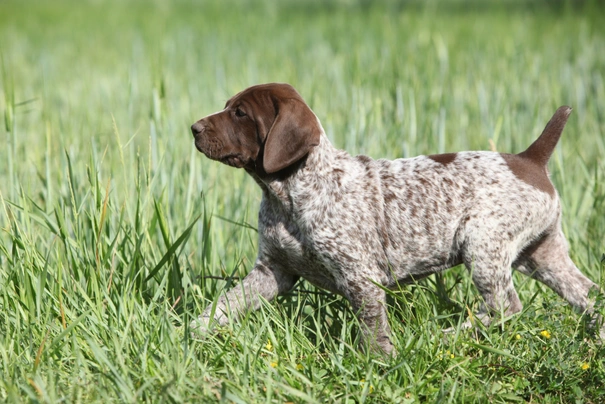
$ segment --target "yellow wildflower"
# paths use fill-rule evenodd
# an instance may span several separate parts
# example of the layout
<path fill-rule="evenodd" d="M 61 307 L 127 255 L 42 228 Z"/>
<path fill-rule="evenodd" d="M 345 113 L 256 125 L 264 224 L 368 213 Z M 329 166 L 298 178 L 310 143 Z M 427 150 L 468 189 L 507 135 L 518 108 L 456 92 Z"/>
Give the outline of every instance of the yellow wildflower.
<path fill-rule="evenodd" d="M 278 365 L 278 363 L 276 362 L 271 362 L 270 365 L 272 368 L 276 368 Z"/>
<path fill-rule="evenodd" d="M 521 335 L 520 334 L 516 334 L 515 337 L 516 340 L 520 340 L 521 339 Z"/>
<path fill-rule="evenodd" d="M 304 366 L 302 364 L 298 363 L 296 366 L 296 369 L 300 371 L 304 369 Z"/>
<path fill-rule="evenodd" d="M 551 337 L 551 333 L 547 330 L 544 330 L 540 332 L 540 335 L 545 338 L 548 339 L 552 338 Z"/>
<path fill-rule="evenodd" d="M 590 368 L 590 365 L 588 363 L 584 362 L 583 364 L 582 362 L 581 368 L 582 370 L 586 370 Z"/>
<path fill-rule="evenodd" d="M 373 393 L 374 389 L 374 387 L 375 386 L 371 385 L 369 387 L 369 393 Z M 365 383 L 365 379 L 361 379 L 360 382 L 360 383 L 362 386 L 362 388 Z"/>
<path fill-rule="evenodd" d="M 273 346 L 270 340 L 269 339 L 265 347 L 267 349 L 265 350 L 271 351 L 273 350 Z"/>

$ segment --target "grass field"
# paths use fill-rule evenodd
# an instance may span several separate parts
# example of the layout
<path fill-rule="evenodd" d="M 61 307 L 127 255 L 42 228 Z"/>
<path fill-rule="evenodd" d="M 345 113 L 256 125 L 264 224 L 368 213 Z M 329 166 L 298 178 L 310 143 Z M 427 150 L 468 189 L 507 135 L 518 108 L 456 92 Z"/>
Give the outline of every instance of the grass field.
<path fill-rule="evenodd" d="M 569 104 L 575 109 L 549 166 L 564 207 L 564 226 L 575 263 L 596 282 L 605 288 L 605 8 L 596 2 L 500 1 L 282 1 L 64 1 L 3 0 L 0 4 L 0 111 L 4 117 L 0 155 L 0 402 L 327 402 L 350 403 L 474 402 L 605 403 L 605 347 L 593 338 L 583 319 L 547 288 L 515 273 L 515 281 L 525 311 L 499 327 L 445 336 L 440 330 L 461 323 L 481 303 L 463 267 L 403 289 L 391 296 L 389 313 L 398 357 L 388 359 L 367 356 L 357 350 L 356 320 L 343 298 L 327 295 L 302 282 L 293 292 L 201 342 L 189 339 L 188 322 L 203 308 L 250 270 L 256 254 L 256 217 L 261 191 L 245 173 L 209 160 L 194 150 L 189 127 L 196 119 L 220 109 L 231 95 L 251 84 L 274 81 L 289 82 L 297 88 L 322 121 L 331 142 L 351 153 L 391 158 L 466 149 L 495 149 L 506 152 L 520 152 L 538 135 L 558 105 Z"/>

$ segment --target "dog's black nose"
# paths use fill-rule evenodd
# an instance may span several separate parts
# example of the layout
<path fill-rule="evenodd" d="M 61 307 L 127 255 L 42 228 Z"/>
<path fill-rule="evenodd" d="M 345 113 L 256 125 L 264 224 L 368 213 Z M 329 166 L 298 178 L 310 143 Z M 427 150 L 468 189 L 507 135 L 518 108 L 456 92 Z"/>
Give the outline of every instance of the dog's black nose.
<path fill-rule="evenodd" d="M 204 127 L 200 122 L 195 122 L 191 127 L 192 134 L 195 136 L 203 131 Z"/>

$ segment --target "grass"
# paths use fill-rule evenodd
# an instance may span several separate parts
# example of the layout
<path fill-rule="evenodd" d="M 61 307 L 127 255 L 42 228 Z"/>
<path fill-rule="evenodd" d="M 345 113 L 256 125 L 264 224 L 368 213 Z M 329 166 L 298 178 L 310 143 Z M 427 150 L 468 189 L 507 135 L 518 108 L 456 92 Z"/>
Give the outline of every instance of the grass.
<path fill-rule="evenodd" d="M 480 302 L 467 274 L 461 267 L 391 294 L 389 311 L 398 356 L 389 360 L 368 356 L 357 350 L 357 323 L 346 302 L 303 283 L 294 291 L 202 342 L 189 339 L 187 326 L 191 318 L 252 268 L 256 249 L 255 221 L 261 192 L 244 173 L 208 160 L 194 150 L 188 126 L 200 117 L 219 109 L 231 95 L 251 84 L 280 80 L 294 85 L 317 113 L 334 144 L 353 153 L 392 158 L 466 149 L 522 150 L 537 136 L 558 105 L 569 104 L 575 109 L 549 167 L 562 198 L 565 230 L 575 262 L 590 277 L 604 287 L 605 180 L 605 14 L 598 2 L 450 1 L 413 2 L 311 1 L 148 2 L 7 0 L 0 3 L 0 111 L 5 115 L 0 170 L 0 400 L 11 402 L 401 402 L 576 402 L 597 403 L 605 401 L 605 351 L 585 327 L 583 320 L 546 287 L 515 274 L 515 282 L 526 310 L 500 327 L 445 336 L 439 330 L 463 321 Z"/>

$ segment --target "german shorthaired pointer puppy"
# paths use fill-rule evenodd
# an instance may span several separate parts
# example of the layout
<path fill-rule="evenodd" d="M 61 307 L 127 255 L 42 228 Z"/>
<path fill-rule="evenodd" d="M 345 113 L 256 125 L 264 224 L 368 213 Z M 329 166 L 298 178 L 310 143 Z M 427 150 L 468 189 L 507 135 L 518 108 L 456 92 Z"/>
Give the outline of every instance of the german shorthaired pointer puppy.
<path fill-rule="evenodd" d="M 294 88 L 286 84 L 265 84 L 251 87 L 230 98 L 223 110 L 197 121 L 192 127 L 196 147 L 209 158 L 248 171 L 263 191 L 258 221 L 259 251 L 254 268 L 241 283 L 219 298 L 215 307 L 210 306 L 190 325 L 194 335 L 206 333 L 213 324 L 223 325 L 228 322 L 228 312 L 237 317 L 260 306 L 260 297 L 270 300 L 291 290 L 300 276 L 319 287 L 344 296 L 350 303 L 362 326 L 362 339 L 375 351 L 389 353 L 393 350 L 385 306 L 385 289 L 411 282 L 462 263 L 468 268 L 485 305 L 479 319 L 488 325 L 493 314 L 509 316 L 520 311 L 522 306 L 512 282 L 511 267 L 546 284 L 580 311 L 590 310 L 589 290 L 597 286 L 579 271 L 569 257 L 566 240 L 561 230 L 561 208 L 557 193 L 548 177 L 547 164 L 571 111 L 569 107 L 560 107 L 537 140 L 525 151 L 519 154 L 473 151 L 392 160 L 375 160 L 363 155 L 353 157 L 331 145 L 318 119 Z"/>

